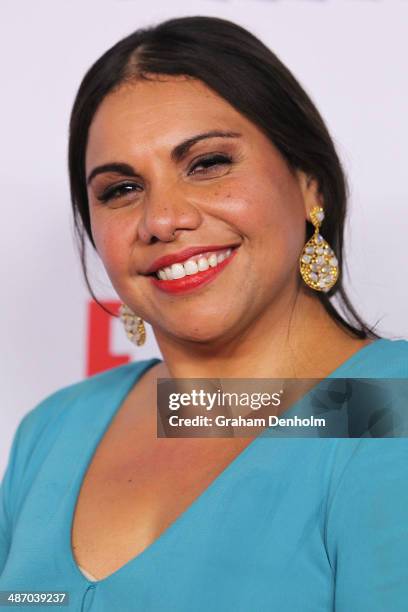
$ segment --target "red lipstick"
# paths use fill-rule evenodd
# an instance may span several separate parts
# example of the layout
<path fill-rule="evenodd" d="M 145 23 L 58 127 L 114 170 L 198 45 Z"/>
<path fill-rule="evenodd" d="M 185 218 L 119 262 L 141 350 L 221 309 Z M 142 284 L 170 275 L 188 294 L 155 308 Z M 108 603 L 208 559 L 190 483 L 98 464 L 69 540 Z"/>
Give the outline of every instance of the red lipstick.
<path fill-rule="evenodd" d="M 187 275 L 179 279 L 171 280 L 160 280 L 154 276 L 150 277 L 151 282 L 159 289 L 164 292 L 171 294 L 178 294 L 190 292 L 197 288 L 208 284 L 217 277 L 220 272 L 227 266 L 234 257 L 237 251 L 236 247 L 229 256 L 216 266 L 192 275 Z M 189 253 L 188 258 L 197 253 L 203 253 L 201 249 L 195 253 Z M 177 261 L 172 260 L 172 263 L 177 263 L 185 259 L 180 259 Z"/>
<path fill-rule="evenodd" d="M 220 251 L 221 250 L 226 250 L 229 248 L 233 248 L 237 246 L 237 244 L 233 245 L 205 246 L 190 247 L 176 253 L 163 256 L 155 260 L 146 271 L 145 274 L 148 275 L 153 273 L 162 268 L 169 267 L 173 264 L 182 262 L 187 260 L 195 255 L 203 253 Z"/>

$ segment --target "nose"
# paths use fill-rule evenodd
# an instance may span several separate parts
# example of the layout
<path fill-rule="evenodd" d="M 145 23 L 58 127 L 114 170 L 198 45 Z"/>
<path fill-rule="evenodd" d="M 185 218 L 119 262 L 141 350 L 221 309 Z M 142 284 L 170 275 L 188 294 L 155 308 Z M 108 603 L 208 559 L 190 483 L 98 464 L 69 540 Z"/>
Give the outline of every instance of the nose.
<path fill-rule="evenodd" d="M 173 241 L 178 233 L 183 230 L 194 230 L 198 228 L 202 221 L 202 216 L 198 207 L 192 204 L 185 195 L 179 191 L 174 190 L 169 193 L 169 190 L 162 192 L 156 189 L 154 193 L 150 193 L 144 204 L 143 213 L 139 221 L 137 230 L 139 239 L 147 245 L 156 241 L 169 242 Z"/>

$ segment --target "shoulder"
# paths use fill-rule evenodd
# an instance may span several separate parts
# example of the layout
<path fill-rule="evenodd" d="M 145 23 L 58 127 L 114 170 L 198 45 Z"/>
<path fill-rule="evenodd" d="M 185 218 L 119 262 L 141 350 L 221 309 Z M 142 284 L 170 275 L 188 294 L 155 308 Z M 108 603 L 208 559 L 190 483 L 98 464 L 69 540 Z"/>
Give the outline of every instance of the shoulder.
<path fill-rule="evenodd" d="M 377 349 L 379 354 L 390 356 L 394 360 L 398 361 L 399 359 L 404 360 L 408 359 L 408 339 L 397 339 L 381 338 L 378 344 Z"/>
<path fill-rule="evenodd" d="M 38 429 L 57 423 L 58 419 L 68 416 L 70 409 L 79 402 L 85 405 L 86 400 L 95 400 L 108 390 L 112 391 L 118 385 L 135 382 L 140 375 L 155 359 L 148 359 L 119 366 L 61 388 L 47 396 L 34 407 L 25 415 L 20 423 L 18 430 L 22 432 L 30 431 L 38 433 Z"/>
<path fill-rule="evenodd" d="M 143 371 L 157 360 L 148 359 L 116 367 L 59 389 L 47 396 L 28 412 L 21 420 L 14 435 L 9 455 L 8 468 L 13 471 L 15 476 L 30 472 L 33 465 L 39 466 L 60 435 L 69 424 L 74 431 L 80 432 L 89 420 L 95 417 L 94 413 L 90 415 L 90 411 L 103 410 L 104 405 L 108 407 L 117 392 L 120 397 L 121 389 L 125 393 L 137 380 Z"/>
<path fill-rule="evenodd" d="M 352 364 L 354 376 L 372 377 L 381 378 L 408 378 L 408 340 L 402 339 L 395 339 L 381 338 L 360 351 L 360 355 L 356 355 L 357 359 Z"/>
<path fill-rule="evenodd" d="M 111 391 L 121 385 L 131 384 L 136 382 L 139 377 L 149 366 L 154 364 L 157 360 L 153 358 L 129 363 L 104 371 L 72 384 L 59 389 L 44 398 L 41 402 L 28 412 L 24 419 L 27 422 L 33 425 L 57 417 L 75 403 L 89 399 L 96 399 L 104 394 L 107 390 Z"/>
<path fill-rule="evenodd" d="M 67 461 L 75 460 L 73 447 L 81 442 L 86 433 L 91 431 L 97 421 L 106 417 L 124 397 L 145 370 L 155 363 L 156 359 L 148 359 L 119 366 L 64 387 L 48 395 L 22 418 L 14 434 L 5 473 L 0 486 L 0 539 L 4 536 L 1 532 L 8 529 L 17 516 L 26 496 L 36 481 L 43 466 L 51 458 L 56 447 L 60 449 L 59 460 L 64 461 L 64 449 L 73 455 Z"/>

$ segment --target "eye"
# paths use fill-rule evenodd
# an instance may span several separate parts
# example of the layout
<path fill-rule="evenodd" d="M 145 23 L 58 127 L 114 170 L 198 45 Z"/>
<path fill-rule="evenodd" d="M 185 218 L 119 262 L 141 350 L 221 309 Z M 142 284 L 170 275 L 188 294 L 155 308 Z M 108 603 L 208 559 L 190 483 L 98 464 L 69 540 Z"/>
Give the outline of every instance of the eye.
<path fill-rule="evenodd" d="M 101 195 L 98 196 L 97 199 L 102 202 L 105 203 L 110 200 L 117 199 L 125 195 L 132 193 L 135 189 L 139 189 L 141 187 L 133 183 L 128 182 L 117 185 L 112 186 L 104 190 Z"/>
<path fill-rule="evenodd" d="M 232 163 L 232 159 L 230 156 L 221 154 L 216 154 L 201 159 L 193 165 L 190 174 L 206 174 L 212 171 L 216 166 L 230 164 Z M 196 172 L 196 169 L 200 167 L 203 167 L 203 170 Z"/>

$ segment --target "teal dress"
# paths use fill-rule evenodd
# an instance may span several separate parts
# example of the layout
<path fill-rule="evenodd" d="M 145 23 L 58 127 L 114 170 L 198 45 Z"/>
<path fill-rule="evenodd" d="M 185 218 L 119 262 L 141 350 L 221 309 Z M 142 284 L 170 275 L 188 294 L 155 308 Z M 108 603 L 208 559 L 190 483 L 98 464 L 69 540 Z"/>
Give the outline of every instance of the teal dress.
<path fill-rule="evenodd" d="M 408 438 L 290 438 L 257 436 L 153 544 L 108 577 L 93 582 L 85 577 L 75 562 L 70 545 L 71 525 L 77 497 L 90 460 L 120 405 L 141 374 L 160 360 L 152 359 L 123 365 L 62 389 L 46 398 L 23 418 L 15 434 L 0 494 L 0 591 L 68 592 L 70 610 L 104 612 L 349 612 L 408 612 Z M 328 377 L 408 378 L 408 341 L 380 339 L 358 351 Z M 36 610 L 50 610 L 49 606 L 35 605 Z M 8 605 L 1 609 L 17 609 Z"/>

